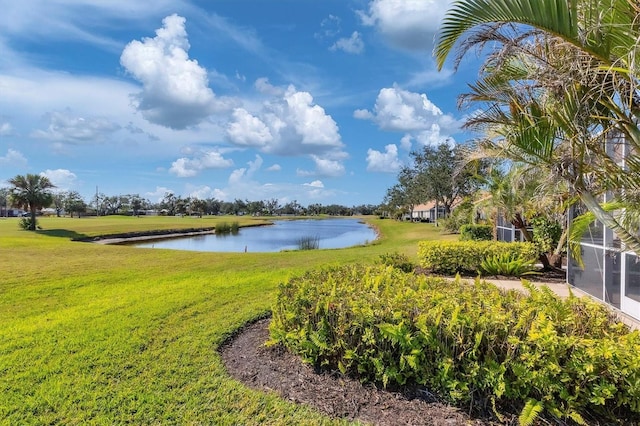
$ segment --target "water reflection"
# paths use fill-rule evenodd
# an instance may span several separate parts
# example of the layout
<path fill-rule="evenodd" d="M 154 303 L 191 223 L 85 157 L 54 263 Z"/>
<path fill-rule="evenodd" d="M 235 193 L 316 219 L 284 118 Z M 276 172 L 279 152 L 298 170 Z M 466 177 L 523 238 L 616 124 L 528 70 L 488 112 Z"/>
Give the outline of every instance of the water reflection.
<path fill-rule="evenodd" d="M 276 252 L 284 250 L 297 250 L 301 239 L 309 238 L 318 239 L 320 249 L 341 248 L 364 244 L 375 240 L 377 236 L 373 229 L 356 219 L 326 219 L 324 220 L 287 220 L 275 221 L 273 225 L 246 228 L 242 228 L 237 235 L 206 235 L 172 239 L 135 244 L 136 247 L 173 249 L 178 250 L 220 252 Z"/>

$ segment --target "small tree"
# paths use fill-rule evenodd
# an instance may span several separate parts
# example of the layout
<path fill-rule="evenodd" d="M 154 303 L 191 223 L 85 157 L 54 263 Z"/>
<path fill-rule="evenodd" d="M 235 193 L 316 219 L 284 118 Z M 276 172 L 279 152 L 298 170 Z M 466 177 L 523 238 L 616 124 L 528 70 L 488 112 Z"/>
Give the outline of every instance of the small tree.
<path fill-rule="evenodd" d="M 12 205 L 29 210 L 31 219 L 28 228 L 30 230 L 36 230 L 36 210 L 51 205 L 53 201 L 53 195 L 51 191 L 55 187 L 47 177 L 33 174 L 26 175 L 18 175 L 8 181 L 11 186 L 10 191 L 10 199 Z"/>
<path fill-rule="evenodd" d="M 81 213 L 85 213 L 87 209 L 87 205 L 78 191 L 70 191 L 66 193 L 64 201 L 64 207 L 65 211 L 69 213 L 72 219 L 75 212 L 78 216 L 80 218 Z"/>

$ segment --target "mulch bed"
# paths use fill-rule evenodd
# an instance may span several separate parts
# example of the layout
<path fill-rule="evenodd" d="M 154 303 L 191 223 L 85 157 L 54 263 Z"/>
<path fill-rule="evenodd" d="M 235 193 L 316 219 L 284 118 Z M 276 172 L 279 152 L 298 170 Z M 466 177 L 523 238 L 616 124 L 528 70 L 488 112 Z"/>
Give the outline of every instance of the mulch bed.
<path fill-rule="evenodd" d="M 382 389 L 370 384 L 365 385 L 356 380 L 342 375 L 338 372 L 321 371 L 301 361 L 299 357 L 289 352 L 281 346 L 265 347 L 265 342 L 269 339 L 268 318 L 247 325 L 221 346 L 220 352 L 228 372 L 233 377 L 250 387 L 258 390 L 275 392 L 283 398 L 295 403 L 307 405 L 334 418 L 339 418 L 382 426 L 409 425 L 460 425 L 475 426 L 498 425 L 517 425 L 517 414 L 504 416 L 500 423 L 489 412 L 484 416 L 473 416 L 470 412 L 445 404 L 435 395 L 425 389 L 406 389 L 396 392 Z M 527 277 L 531 282 L 564 283 L 566 279 L 564 270 L 554 270 Z M 492 278 L 503 279 L 514 279 L 510 277 L 485 277 L 489 282 Z M 469 280 L 475 277 L 462 277 Z"/>
<path fill-rule="evenodd" d="M 517 423 L 514 415 L 507 423 L 501 423 L 489 418 L 474 418 L 464 411 L 441 402 L 426 389 L 408 389 L 402 392 L 393 392 L 377 388 L 373 385 L 363 385 L 357 380 L 346 377 L 337 372 L 324 372 L 316 370 L 280 346 L 268 347 L 263 346 L 268 338 L 268 327 L 269 319 L 262 319 L 245 327 L 234 337 L 222 345 L 220 352 L 228 372 L 233 377 L 250 387 L 258 390 L 275 392 L 283 398 L 295 403 L 307 405 L 334 418 L 340 418 L 382 426 L 401 425 L 458 425 L 479 426 Z"/>

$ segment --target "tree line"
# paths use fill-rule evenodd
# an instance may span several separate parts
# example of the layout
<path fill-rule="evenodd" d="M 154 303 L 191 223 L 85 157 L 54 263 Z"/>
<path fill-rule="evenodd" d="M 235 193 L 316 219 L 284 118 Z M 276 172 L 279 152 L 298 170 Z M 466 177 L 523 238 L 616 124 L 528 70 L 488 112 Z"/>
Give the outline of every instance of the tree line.
<path fill-rule="evenodd" d="M 149 212 L 166 215 L 187 215 L 191 216 L 216 215 L 252 215 L 256 216 L 299 215 L 373 215 L 379 211 L 379 205 L 365 204 L 350 207 L 337 204 L 326 205 L 315 203 L 304 206 L 294 200 L 283 203 L 276 198 L 254 201 L 239 199 L 232 201 L 225 201 L 214 198 L 200 199 L 196 197 L 183 197 L 168 191 L 160 201 L 154 202 L 137 194 L 109 195 L 98 193 L 89 200 L 85 200 L 78 191 L 58 191 L 48 178 L 40 175 L 28 174 L 24 176 L 19 175 L 9 180 L 10 188 L 0 188 L 0 207 L 6 209 L 10 207 L 25 208 L 30 214 L 34 230 L 37 212 L 43 208 L 53 207 L 57 216 L 66 215 L 78 217 L 85 215 L 103 216 L 108 215 L 143 215 Z"/>

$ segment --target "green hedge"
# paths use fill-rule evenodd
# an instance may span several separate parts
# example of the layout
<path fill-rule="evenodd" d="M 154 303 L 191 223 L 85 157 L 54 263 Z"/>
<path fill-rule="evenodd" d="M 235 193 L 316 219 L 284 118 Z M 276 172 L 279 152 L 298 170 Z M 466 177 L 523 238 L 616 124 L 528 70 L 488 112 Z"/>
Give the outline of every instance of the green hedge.
<path fill-rule="evenodd" d="M 526 242 L 515 242 L 511 243 L 492 241 L 421 241 L 418 247 L 418 257 L 420 266 L 435 273 L 445 274 L 468 273 L 478 273 L 483 260 L 487 258 L 510 256 L 527 260 L 537 259 L 538 255 L 538 250 L 534 244 Z"/>
<path fill-rule="evenodd" d="M 493 230 L 492 226 L 488 225 L 483 225 L 467 224 L 460 227 L 460 240 L 465 241 L 489 241 L 493 239 Z"/>
<path fill-rule="evenodd" d="M 611 312 L 597 302 L 572 296 L 562 301 L 546 287 L 540 290 L 525 284 L 531 294 L 500 290 L 493 285 L 477 280 L 473 283 L 404 273 L 396 268 L 383 266 L 367 267 L 357 265 L 309 272 L 280 285 L 270 328 L 272 342 L 281 342 L 311 364 L 332 368 L 361 379 L 389 385 L 419 384 L 455 403 L 500 411 L 501 407 L 519 408 L 521 424 L 530 424 L 541 412 L 558 419 L 582 422 L 588 416 L 605 424 L 640 422 L 640 334 L 613 320 Z"/>

